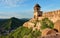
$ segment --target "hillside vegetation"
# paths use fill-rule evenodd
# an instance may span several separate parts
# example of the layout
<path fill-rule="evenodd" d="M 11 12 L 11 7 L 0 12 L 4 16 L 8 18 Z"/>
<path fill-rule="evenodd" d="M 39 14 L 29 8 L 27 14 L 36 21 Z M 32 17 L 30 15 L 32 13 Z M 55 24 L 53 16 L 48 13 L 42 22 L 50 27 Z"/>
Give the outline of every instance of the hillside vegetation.
<path fill-rule="evenodd" d="M 10 31 L 11 31 L 8 35 L 4 35 L 4 34 L 5 33 L 1 32 L 3 35 L 0 36 L 0 38 L 36 38 L 40 37 L 42 32 L 41 31 L 36 29 L 36 30 L 33 31 L 33 28 L 29 28 L 22 26 L 24 22 L 29 21 L 25 19 L 24 21 L 22 20 L 20 20 L 16 18 L 11 18 L 9 19 L 2 25 L 5 30 Z M 45 18 L 39 21 L 41 24 L 41 28 L 42 30 L 48 28 L 49 28 L 53 29 L 54 25 L 52 21 L 51 21 L 47 18 Z"/>

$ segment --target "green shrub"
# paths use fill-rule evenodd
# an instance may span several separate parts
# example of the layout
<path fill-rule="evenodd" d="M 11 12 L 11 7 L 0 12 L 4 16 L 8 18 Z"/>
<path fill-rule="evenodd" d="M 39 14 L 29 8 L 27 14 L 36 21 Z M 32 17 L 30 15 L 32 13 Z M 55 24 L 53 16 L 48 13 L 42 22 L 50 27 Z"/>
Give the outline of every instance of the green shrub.
<path fill-rule="evenodd" d="M 47 18 L 45 18 L 41 20 L 41 29 L 49 28 L 53 29 L 54 25 L 52 21 Z"/>

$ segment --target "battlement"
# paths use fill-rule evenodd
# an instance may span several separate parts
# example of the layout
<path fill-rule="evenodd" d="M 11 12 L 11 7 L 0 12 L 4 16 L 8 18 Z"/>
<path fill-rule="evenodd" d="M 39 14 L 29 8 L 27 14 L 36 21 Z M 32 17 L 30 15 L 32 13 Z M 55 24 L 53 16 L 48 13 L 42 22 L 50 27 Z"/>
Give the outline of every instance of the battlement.
<path fill-rule="evenodd" d="M 56 16 L 54 17 L 59 16 L 60 18 L 60 10 L 56 10 L 56 11 L 44 12 L 43 16 L 46 17 L 51 17 Z"/>

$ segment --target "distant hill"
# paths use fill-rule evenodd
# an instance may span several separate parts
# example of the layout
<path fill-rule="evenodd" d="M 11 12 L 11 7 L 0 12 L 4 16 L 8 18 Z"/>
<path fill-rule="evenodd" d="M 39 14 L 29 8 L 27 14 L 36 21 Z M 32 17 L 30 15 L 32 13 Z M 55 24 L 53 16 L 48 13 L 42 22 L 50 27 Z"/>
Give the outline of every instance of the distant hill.
<path fill-rule="evenodd" d="M 0 19 L 0 32 L 4 33 L 9 32 L 10 32 L 15 29 L 19 27 L 20 26 L 22 26 L 24 22 L 28 21 L 30 19 L 20 19 L 13 17 L 9 19 Z"/>

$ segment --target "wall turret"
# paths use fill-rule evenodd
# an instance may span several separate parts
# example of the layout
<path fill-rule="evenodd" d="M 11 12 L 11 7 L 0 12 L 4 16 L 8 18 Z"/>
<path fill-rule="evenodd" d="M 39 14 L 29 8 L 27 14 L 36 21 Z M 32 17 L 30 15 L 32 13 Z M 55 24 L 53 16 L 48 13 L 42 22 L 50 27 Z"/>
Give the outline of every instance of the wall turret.
<path fill-rule="evenodd" d="M 34 7 L 34 18 L 37 19 L 39 19 L 37 18 L 42 16 L 42 13 L 41 8 L 39 4 L 36 4 Z"/>

